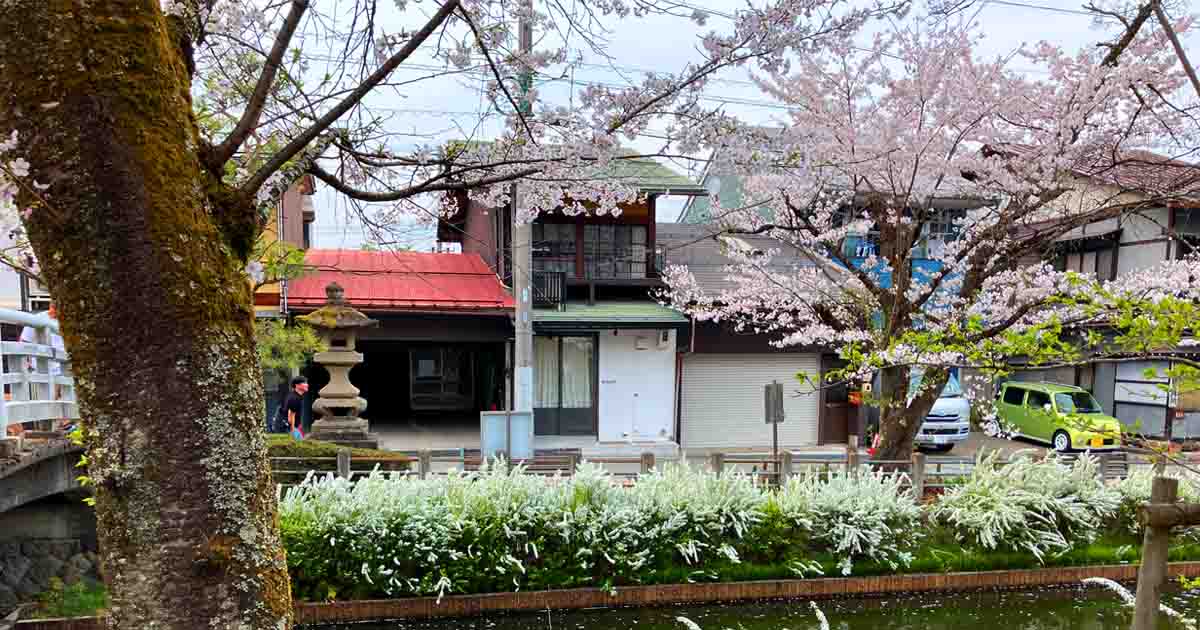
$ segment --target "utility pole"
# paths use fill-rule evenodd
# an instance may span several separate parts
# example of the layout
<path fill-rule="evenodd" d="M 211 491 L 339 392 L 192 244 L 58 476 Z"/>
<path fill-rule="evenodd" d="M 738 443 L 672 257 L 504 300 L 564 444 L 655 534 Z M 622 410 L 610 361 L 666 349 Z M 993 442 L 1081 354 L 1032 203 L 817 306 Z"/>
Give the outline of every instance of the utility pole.
<path fill-rule="evenodd" d="M 513 182 L 511 198 L 513 289 L 516 303 L 515 314 L 515 369 L 514 373 L 515 411 L 533 411 L 533 334 L 531 312 L 532 272 L 531 240 L 532 230 L 530 222 L 520 217 L 520 182 Z M 523 56 L 532 52 L 532 0 L 525 0 L 518 25 L 519 49 Z M 519 115 L 528 116 L 531 110 L 528 97 L 532 81 L 531 69 L 526 65 L 521 71 L 519 78 L 520 93 L 519 100 Z"/>

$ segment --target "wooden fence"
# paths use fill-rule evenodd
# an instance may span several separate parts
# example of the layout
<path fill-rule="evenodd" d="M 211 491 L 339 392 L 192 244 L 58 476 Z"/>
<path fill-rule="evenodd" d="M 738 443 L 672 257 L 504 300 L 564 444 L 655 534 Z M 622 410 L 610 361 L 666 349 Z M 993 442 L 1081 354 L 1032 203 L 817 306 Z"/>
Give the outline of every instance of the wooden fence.
<path fill-rule="evenodd" d="M 881 470 L 903 475 L 904 481 L 919 498 L 927 492 L 937 492 L 971 474 L 977 460 L 964 458 L 931 457 L 917 451 L 910 459 L 896 461 L 871 459 L 857 447 L 857 436 L 851 436 L 843 453 L 824 454 L 782 451 L 775 457 L 768 453 L 712 453 L 706 456 L 706 467 L 715 472 L 734 471 L 751 476 L 765 485 L 779 485 L 798 475 L 814 475 L 827 478 L 835 474 L 865 469 Z M 416 451 L 408 460 L 352 457 L 350 449 L 341 449 L 337 457 L 271 458 L 276 482 L 284 486 L 297 485 L 309 474 L 334 474 L 342 478 L 353 479 L 378 471 L 423 479 L 446 475 L 452 469 L 462 472 L 479 471 L 487 462 L 481 455 L 434 453 L 430 451 Z M 619 483 L 632 483 L 638 476 L 652 471 L 659 463 L 654 453 L 646 452 L 637 457 L 612 457 L 588 458 L 587 462 L 606 467 Z M 521 465 L 525 474 L 569 477 L 584 460 L 579 453 L 568 452 L 512 461 L 514 465 Z M 1099 460 L 1099 477 L 1105 481 L 1121 479 L 1127 476 L 1131 462 L 1124 451 L 1094 453 Z M 1080 454 L 1071 453 L 1058 455 L 1066 462 L 1073 462 Z M 1007 459 L 995 459 L 993 465 L 1002 466 L 1009 464 Z"/>
<path fill-rule="evenodd" d="M 858 448 L 857 436 L 850 436 L 843 454 L 833 456 L 798 453 L 783 450 L 776 459 L 770 455 L 713 453 L 708 456 L 708 469 L 717 472 L 732 469 L 758 477 L 765 483 L 772 484 L 786 483 L 791 477 L 802 474 L 828 477 L 836 473 L 853 471 L 865 468 L 903 474 L 907 483 L 918 497 L 931 490 L 938 491 L 973 473 L 977 460 L 965 458 L 931 457 L 916 451 L 908 460 L 883 460 L 870 458 Z M 1117 480 L 1126 477 L 1131 463 L 1125 451 L 1103 451 L 1091 454 L 1098 459 L 1098 475 L 1102 481 Z M 1057 455 L 1063 461 L 1071 465 L 1081 453 L 1066 453 Z M 993 462 L 997 467 L 1009 464 L 1009 459 L 998 458 Z"/>

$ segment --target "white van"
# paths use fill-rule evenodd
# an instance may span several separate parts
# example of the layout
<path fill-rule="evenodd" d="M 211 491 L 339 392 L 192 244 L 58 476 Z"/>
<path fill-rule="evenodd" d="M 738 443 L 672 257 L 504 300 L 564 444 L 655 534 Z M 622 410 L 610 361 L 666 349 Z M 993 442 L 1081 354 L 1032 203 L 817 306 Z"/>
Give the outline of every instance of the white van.
<path fill-rule="evenodd" d="M 958 376 L 957 369 L 952 369 L 943 391 L 928 413 L 914 440 L 916 447 L 947 452 L 957 443 L 965 442 L 969 438 L 971 409 L 969 401 L 964 395 Z M 914 369 L 911 373 L 909 392 L 911 398 L 919 385 L 923 373 Z"/>

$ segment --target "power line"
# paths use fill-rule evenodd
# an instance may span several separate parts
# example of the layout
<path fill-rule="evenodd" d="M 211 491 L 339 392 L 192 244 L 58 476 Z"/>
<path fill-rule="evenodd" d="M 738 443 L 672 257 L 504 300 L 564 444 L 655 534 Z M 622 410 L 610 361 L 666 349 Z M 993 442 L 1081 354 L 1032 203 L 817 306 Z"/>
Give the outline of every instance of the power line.
<path fill-rule="evenodd" d="M 1092 18 L 1096 18 L 1108 20 L 1116 20 L 1114 16 L 1109 16 L 1076 9 L 1069 9 L 1040 5 L 1030 4 L 1008 0 L 985 0 L 982 5 L 993 4 L 1026 8 L 1064 14 L 1069 14 L 1086 16 Z"/>

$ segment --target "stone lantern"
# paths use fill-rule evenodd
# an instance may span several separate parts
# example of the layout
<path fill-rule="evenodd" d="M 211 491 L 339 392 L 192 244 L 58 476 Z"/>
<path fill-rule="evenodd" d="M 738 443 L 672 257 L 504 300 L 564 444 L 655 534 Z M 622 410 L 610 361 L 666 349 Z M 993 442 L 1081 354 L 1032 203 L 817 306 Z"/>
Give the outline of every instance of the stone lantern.
<path fill-rule="evenodd" d="M 321 417 L 312 423 L 311 438 L 361 448 L 378 448 L 378 437 L 368 432 L 368 420 L 358 417 L 367 408 L 367 401 L 359 396 L 359 390 L 350 383 L 349 373 L 352 368 L 362 362 L 363 356 L 355 350 L 358 328 L 377 325 L 379 321 L 371 319 L 346 304 L 343 288 L 335 282 L 326 286 L 327 302 L 323 307 L 298 319 L 314 327 L 328 346 L 328 350 L 315 355 L 313 360 L 329 373 L 329 383 L 318 392 L 318 398 L 313 405 L 313 411 Z"/>

